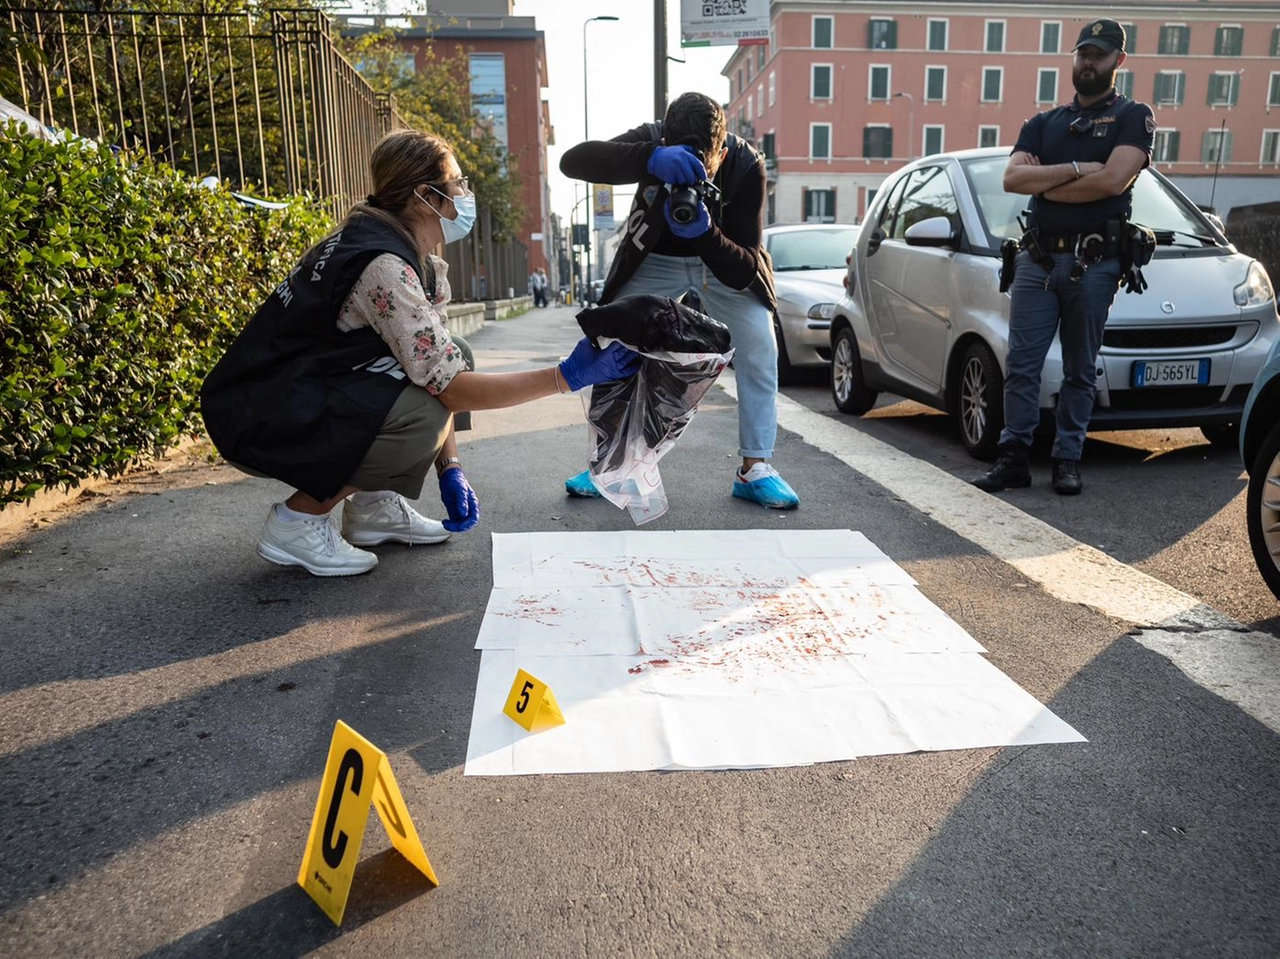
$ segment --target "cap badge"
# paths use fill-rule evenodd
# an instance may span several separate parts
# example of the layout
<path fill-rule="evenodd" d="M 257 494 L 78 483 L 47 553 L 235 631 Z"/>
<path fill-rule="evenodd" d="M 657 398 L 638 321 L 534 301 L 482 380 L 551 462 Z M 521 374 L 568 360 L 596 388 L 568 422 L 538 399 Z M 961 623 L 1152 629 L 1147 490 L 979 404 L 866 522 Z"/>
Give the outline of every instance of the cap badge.
<path fill-rule="evenodd" d="M 1096 22 L 1093 24 L 1091 32 L 1095 37 L 1099 35 L 1104 28 L 1103 24 L 1100 22 Z"/>

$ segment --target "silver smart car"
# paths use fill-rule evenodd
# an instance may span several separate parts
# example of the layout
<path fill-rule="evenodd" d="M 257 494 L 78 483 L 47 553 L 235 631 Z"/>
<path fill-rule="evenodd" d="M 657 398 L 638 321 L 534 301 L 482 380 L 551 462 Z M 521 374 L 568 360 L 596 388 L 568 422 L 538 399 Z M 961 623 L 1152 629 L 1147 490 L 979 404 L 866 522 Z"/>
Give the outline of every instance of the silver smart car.
<path fill-rule="evenodd" d="M 931 155 L 891 174 L 879 190 L 857 235 L 845 280 L 846 291 L 835 306 L 831 329 L 833 397 L 840 411 L 860 415 L 872 407 L 880 390 L 904 396 L 957 415 L 966 448 L 977 458 L 993 458 L 1003 423 L 1003 376 L 1007 351 L 1009 296 L 998 291 L 999 247 L 1003 239 L 1019 237 L 1027 197 L 1006 193 L 1001 186 L 1009 148 L 993 148 Z M 1097 397 L 1090 430 L 1196 426 L 1216 445 L 1235 446 L 1245 398 L 1280 331 L 1273 286 L 1261 263 L 1236 251 L 1214 223 L 1157 171 L 1144 170 L 1135 184 L 1132 220 L 1154 230 L 1159 246 L 1143 271 L 1149 287 L 1143 294 L 1117 293 L 1097 363 Z M 1060 348 L 1055 340 L 1044 366 L 1040 401 L 1043 415 L 1051 418 L 1062 376 Z"/>

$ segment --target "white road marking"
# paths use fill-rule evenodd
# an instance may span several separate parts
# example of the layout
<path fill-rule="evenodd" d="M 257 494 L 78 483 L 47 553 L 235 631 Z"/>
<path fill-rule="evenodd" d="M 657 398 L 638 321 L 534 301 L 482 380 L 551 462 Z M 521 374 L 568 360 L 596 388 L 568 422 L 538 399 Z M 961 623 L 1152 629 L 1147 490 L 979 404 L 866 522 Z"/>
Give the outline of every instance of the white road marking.
<path fill-rule="evenodd" d="M 780 394 L 778 398 L 778 424 L 880 485 L 923 514 L 1010 565 L 1060 601 L 1089 606 L 1111 618 L 1133 625 L 1132 639 L 1166 657 L 1196 683 L 1235 704 L 1274 731 L 1280 732 L 1280 643 L 1270 635 L 1254 632 L 1199 600 L 1062 533 L 1050 525 L 944 471 L 861 432 L 856 427 L 817 413 Z M 728 370 L 717 381 L 736 400 L 736 381 Z"/>

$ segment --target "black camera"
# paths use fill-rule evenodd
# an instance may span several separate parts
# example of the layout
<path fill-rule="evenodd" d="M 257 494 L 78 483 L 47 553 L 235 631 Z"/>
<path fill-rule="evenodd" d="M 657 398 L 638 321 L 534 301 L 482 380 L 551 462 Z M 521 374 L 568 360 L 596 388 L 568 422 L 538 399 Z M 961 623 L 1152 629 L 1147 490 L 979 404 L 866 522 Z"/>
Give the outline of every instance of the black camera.
<path fill-rule="evenodd" d="M 720 190 L 709 180 L 702 180 L 692 185 L 673 187 L 670 194 L 670 210 L 672 219 L 677 223 L 683 225 L 693 222 L 698 216 L 698 208 L 703 202 L 719 200 Z"/>

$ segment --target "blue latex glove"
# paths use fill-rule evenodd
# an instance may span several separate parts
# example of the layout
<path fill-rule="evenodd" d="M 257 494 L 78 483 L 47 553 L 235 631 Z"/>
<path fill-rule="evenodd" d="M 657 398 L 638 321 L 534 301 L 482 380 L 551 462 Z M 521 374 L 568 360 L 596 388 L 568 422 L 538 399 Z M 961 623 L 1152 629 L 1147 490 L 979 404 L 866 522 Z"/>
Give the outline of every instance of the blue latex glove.
<path fill-rule="evenodd" d="M 461 468 L 454 466 L 447 469 L 439 477 L 441 500 L 447 511 L 449 518 L 441 522 L 445 529 L 453 533 L 465 532 L 471 529 L 478 523 L 480 512 L 477 496 L 469 484 Z"/>
<path fill-rule="evenodd" d="M 698 214 L 691 222 L 684 224 L 680 224 L 673 219 L 671 213 L 671 202 L 669 197 L 664 207 L 664 215 L 669 229 L 673 235 L 686 239 L 692 239 L 702 236 L 711 229 L 711 218 L 705 203 L 700 203 L 698 207 Z"/>
<path fill-rule="evenodd" d="M 597 349 L 586 336 L 577 343 L 571 355 L 560 363 L 559 370 L 567 386 L 574 391 L 596 383 L 625 379 L 633 375 L 639 367 L 640 355 L 615 340 L 604 350 Z"/>
<path fill-rule="evenodd" d="M 648 172 L 665 183 L 676 185 L 692 185 L 707 178 L 705 167 L 692 148 L 684 145 L 676 146 L 658 146 L 652 153 L 647 163 Z"/>

